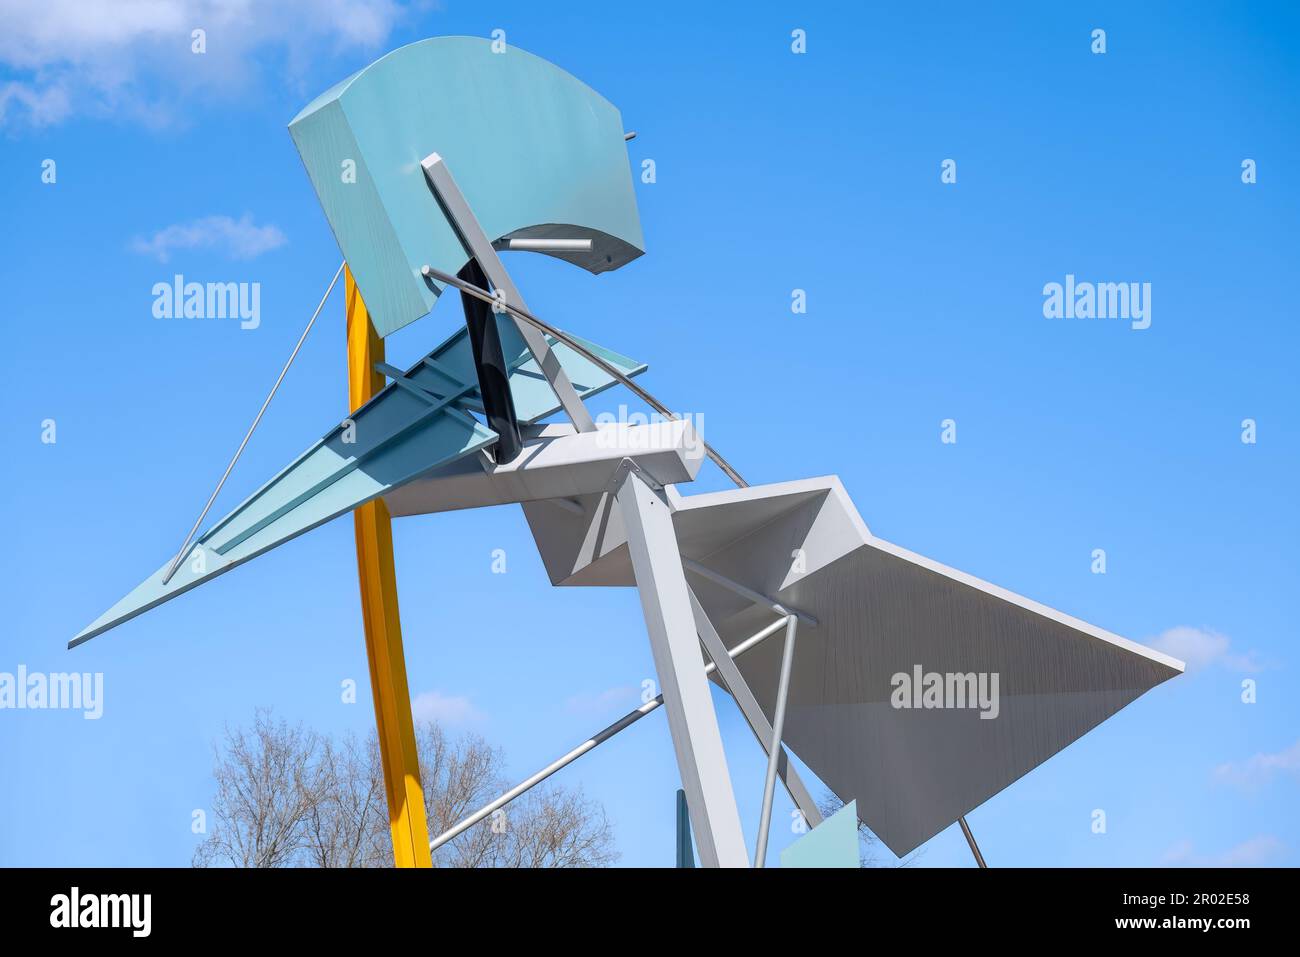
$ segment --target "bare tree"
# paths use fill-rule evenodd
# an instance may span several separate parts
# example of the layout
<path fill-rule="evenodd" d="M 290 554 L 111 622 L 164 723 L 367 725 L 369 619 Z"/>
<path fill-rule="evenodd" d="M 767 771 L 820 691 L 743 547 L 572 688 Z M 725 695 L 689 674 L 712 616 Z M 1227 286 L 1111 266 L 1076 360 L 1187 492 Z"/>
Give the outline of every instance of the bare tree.
<path fill-rule="evenodd" d="M 224 761 L 219 754 L 216 767 L 217 797 L 213 807 L 215 824 L 212 834 L 196 851 L 195 863 L 202 865 L 217 861 L 245 867 L 274 867 L 292 865 L 304 850 L 303 822 L 320 796 L 320 753 L 323 742 L 313 733 L 272 721 L 269 712 L 258 710 L 251 733 L 227 728 Z"/>
<path fill-rule="evenodd" d="M 386 853 L 382 854 L 377 839 L 387 833 L 388 823 L 386 798 L 377 748 L 348 734 L 338 745 L 327 739 L 321 755 L 323 770 L 320 781 L 323 790 L 322 799 L 311 804 L 305 820 L 307 863 L 320 867 L 347 867 L 384 866 L 391 861 L 391 840 Z"/>
<path fill-rule="evenodd" d="M 194 854 L 194 866 L 282 867 L 287 866 L 348 867 L 390 866 L 392 847 L 380 757 L 374 732 L 363 742 L 350 735 L 339 741 L 272 718 L 268 710 L 257 710 L 251 732 L 228 729 L 216 755 L 212 831 Z M 561 867 L 606 866 L 618 859 L 604 809 L 577 790 L 538 787 L 438 849 L 434 856 L 435 867 Z M 437 724 L 424 723 L 416 731 L 426 814 L 431 834 L 441 833 L 506 789 L 503 755 L 476 735 L 450 738 Z"/>

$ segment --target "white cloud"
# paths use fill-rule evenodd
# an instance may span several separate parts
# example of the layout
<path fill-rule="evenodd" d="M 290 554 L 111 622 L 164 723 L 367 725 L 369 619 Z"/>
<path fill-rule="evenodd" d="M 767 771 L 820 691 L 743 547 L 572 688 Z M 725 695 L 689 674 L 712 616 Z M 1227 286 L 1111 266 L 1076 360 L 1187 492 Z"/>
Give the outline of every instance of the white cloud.
<path fill-rule="evenodd" d="M 1276 753 L 1259 753 L 1242 762 L 1231 762 L 1219 765 L 1213 771 L 1214 780 L 1230 784 L 1247 789 L 1256 789 L 1268 783 L 1279 774 L 1300 776 L 1300 739 L 1295 744 Z"/>
<path fill-rule="evenodd" d="M 445 725 L 463 725 L 481 720 L 484 716 L 473 705 L 469 697 L 445 695 L 437 690 L 419 693 L 412 701 L 413 718 L 417 721 L 430 721 Z"/>
<path fill-rule="evenodd" d="M 1244 654 L 1232 653 L 1231 640 L 1226 636 L 1211 629 L 1186 626 L 1177 626 L 1162 633 L 1150 643 L 1155 649 L 1185 662 L 1189 672 L 1201 670 L 1213 664 L 1218 664 L 1233 671 L 1244 672 L 1255 672 L 1261 670 L 1253 651 Z"/>
<path fill-rule="evenodd" d="M 1178 842 L 1163 855 L 1162 863 L 1167 866 L 1222 868 L 1229 867 L 1249 867 L 1266 866 L 1287 851 L 1285 846 L 1275 835 L 1258 835 L 1217 854 L 1204 855 L 1197 852 L 1193 842 L 1186 840 Z"/>
<path fill-rule="evenodd" d="M 38 89 L 26 83 L 13 81 L 0 85 L 0 125 L 3 125 L 12 107 L 16 107 L 15 112 L 21 112 L 34 127 L 42 127 L 60 122 L 70 114 L 71 108 L 68 92 L 62 85 L 50 84 Z"/>
<path fill-rule="evenodd" d="M 228 216 L 209 216 L 185 223 L 170 225 L 158 231 L 149 239 L 137 238 L 132 242 L 132 249 L 139 253 L 155 257 L 161 262 L 167 262 L 174 249 L 221 248 L 234 259 L 250 259 L 284 245 L 288 240 L 279 228 L 272 224 L 257 226 L 248 213 L 237 221 Z"/>
<path fill-rule="evenodd" d="M 187 93 L 204 96 L 239 90 L 257 75 L 256 56 L 268 50 L 281 57 L 290 74 L 315 58 L 359 51 L 378 53 L 407 9 L 396 0 L 197 0 L 0 0 L 0 64 L 12 74 L 0 91 L 0 124 L 24 119 L 35 126 L 57 122 L 74 112 L 128 117 L 153 123 L 164 122 L 173 115 L 176 98 Z M 193 29 L 206 32 L 206 53 L 196 55 L 191 48 Z"/>
<path fill-rule="evenodd" d="M 571 713 L 582 714 L 605 714 L 616 708 L 630 710 L 640 706 L 640 688 L 628 685 L 609 688 L 599 692 L 585 692 L 569 697 L 565 703 L 565 709 Z"/>

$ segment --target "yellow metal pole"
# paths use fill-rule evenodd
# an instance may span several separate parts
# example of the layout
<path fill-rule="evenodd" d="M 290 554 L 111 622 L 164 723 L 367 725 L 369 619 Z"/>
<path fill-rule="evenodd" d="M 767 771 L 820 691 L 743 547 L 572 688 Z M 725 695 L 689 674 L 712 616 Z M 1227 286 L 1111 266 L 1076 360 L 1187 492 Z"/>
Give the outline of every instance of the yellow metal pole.
<path fill-rule="evenodd" d="M 391 530 L 391 517 L 382 499 L 377 499 L 354 510 L 357 559 L 368 660 L 381 758 L 385 782 L 396 867 L 432 867 L 428 832 L 401 634 Z M 384 387 L 384 378 L 373 366 L 384 359 L 384 342 L 375 332 L 350 270 L 345 268 L 346 321 L 348 354 L 349 407 L 355 411 Z"/>

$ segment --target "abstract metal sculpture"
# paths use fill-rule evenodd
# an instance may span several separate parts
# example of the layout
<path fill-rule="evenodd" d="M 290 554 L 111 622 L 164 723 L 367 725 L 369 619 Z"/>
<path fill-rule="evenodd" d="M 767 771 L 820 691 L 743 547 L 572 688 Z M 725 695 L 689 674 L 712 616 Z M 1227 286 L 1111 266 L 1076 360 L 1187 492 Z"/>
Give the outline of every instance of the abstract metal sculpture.
<path fill-rule="evenodd" d="M 715 681 L 733 697 L 769 758 L 753 865 L 764 864 L 775 780 L 780 779 L 812 828 L 822 821 L 815 802 L 789 758 L 786 746 L 896 854 L 902 855 L 958 820 L 982 865 L 963 815 L 1184 666 L 1176 660 L 878 539 L 868 529 L 836 477 L 751 487 L 683 421 L 632 380 L 646 366 L 550 326 L 530 313 L 497 253 L 509 249 L 542 252 L 597 273 L 621 267 L 644 252 L 621 117 L 610 103 L 558 67 L 517 49 L 493 54 L 489 41 L 460 37 L 425 40 L 390 53 L 314 100 L 288 127 L 345 257 L 351 415 L 192 543 L 70 642 L 79 644 L 345 512 L 354 512 L 366 636 L 396 862 L 427 867 L 436 848 L 650 712 L 665 708 L 699 856 L 706 867 L 750 864 L 709 688 Z M 553 585 L 637 587 L 662 693 L 431 842 L 426 830 L 401 642 L 390 527 L 391 517 L 520 503 Z M 383 337 L 425 315 L 448 285 L 461 293 L 467 325 L 406 371 L 384 363 Z M 670 421 L 649 425 L 595 425 L 582 400 L 617 383 L 626 384 Z M 976 695 L 976 678 L 995 679 L 996 710 L 931 706 L 931 691 Z M 683 495 L 707 455 L 738 484 L 732 491 Z M 832 831 L 857 839 L 840 814 Z M 900 696 L 900 679 L 915 675 L 917 687 Z"/>

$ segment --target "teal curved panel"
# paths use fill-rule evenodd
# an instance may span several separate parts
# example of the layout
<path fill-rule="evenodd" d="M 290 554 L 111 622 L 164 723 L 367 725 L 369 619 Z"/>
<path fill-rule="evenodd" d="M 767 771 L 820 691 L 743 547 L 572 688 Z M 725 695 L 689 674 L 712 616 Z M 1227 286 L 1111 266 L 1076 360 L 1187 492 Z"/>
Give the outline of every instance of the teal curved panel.
<path fill-rule="evenodd" d="M 378 334 L 385 336 L 431 311 L 441 288 L 419 272 L 426 263 L 454 275 L 468 256 L 425 179 L 420 162 L 434 151 L 442 156 L 489 239 L 559 235 L 593 239 L 591 252 L 558 254 L 596 274 L 620 267 L 644 252 L 621 115 L 612 104 L 564 70 L 515 46 L 494 54 L 490 40 L 471 37 L 442 37 L 416 42 L 392 52 L 317 97 L 288 126 L 336 238 L 360 288 Z"/>

